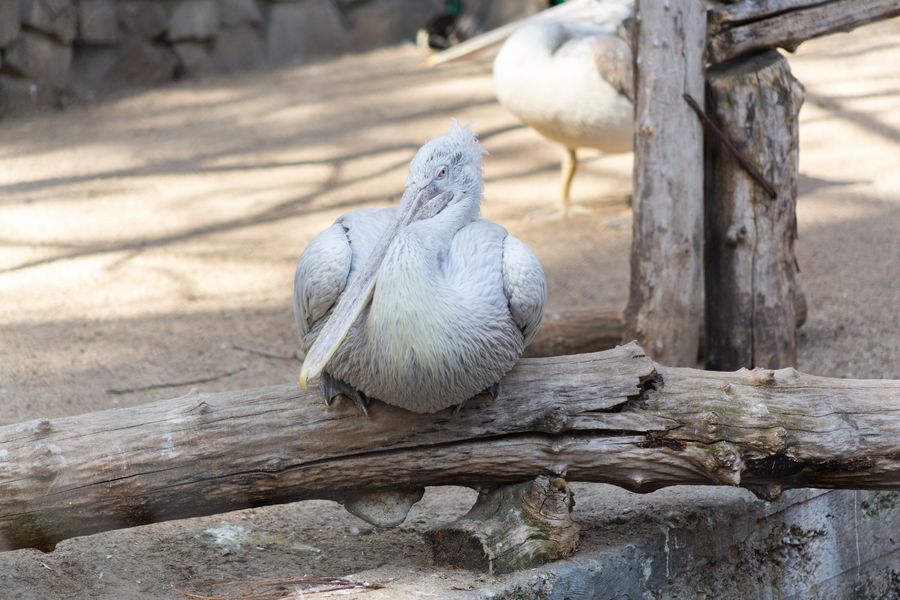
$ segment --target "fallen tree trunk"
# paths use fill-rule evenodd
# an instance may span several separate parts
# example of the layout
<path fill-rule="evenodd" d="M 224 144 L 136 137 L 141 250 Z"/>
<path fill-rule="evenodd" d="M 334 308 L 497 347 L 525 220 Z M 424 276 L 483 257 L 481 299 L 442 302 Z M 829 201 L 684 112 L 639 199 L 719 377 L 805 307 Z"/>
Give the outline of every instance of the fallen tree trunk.
<path fill-rule="evenodd" d="M 526 357 L 544 357 L 576 354 L 611 349 L 623 342 L 624 324 L 621 310 L 599 307 L 592 307 L 545 313 L 539 332 L 526 349 Z"/>
<path fill-rule="evenodd" d="M 526 349 L 525 357 L 545 357 L 577 354 L 607 350 L 628 341 L 623 338 L 625 327 L 622 312 L 616 309 L 600 307 L 589 307 L 549 312 L 545 314 L 538 334 Z M 807 320 L 807 305 L 805 296 L 799 288 L 795 290 L 794 303 L 796 328 L 802 327 Z M 699 355 L 703 355 L 705 347 L 705 332 L 701 321 L 699 340 Z"/>
<path fill-rule="evenodd" d="M 642 493 L 677 484 L 740 485 L 770 496 L 791 487 L 900 489 L 900 381 L 832 379 L 801 374 L 792 369 L 718 373 L 655 365 L 635 343 L 597 354 L 523 360 L 504 380 L 501 396 L 493 403 L 479 397 L 455 416 L 450 410 L 421 416 L 376 402 L 365 418 L 347 403 L 326 409 L 316 391 L 303 393 L 292 384 L 238 392 L 195 394 L 142 406 L 51 420 L 43 419 L 0 428 L 0 548 L 51 548 L 61 539 L 117 528 L 312 498 L 340 498 L 374 490 L 439 485 L 489 486 L 528 480 L 541 475 L 561 476 L 570 481 L 606 482 Z"/>

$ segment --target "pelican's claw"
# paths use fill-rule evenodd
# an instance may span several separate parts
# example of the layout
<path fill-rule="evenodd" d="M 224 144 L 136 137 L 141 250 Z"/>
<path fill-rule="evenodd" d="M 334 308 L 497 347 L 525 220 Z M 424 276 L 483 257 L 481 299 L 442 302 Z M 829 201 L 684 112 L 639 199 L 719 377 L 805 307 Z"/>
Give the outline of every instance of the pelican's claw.
<path fill-rule="evenodd" d="M 476 396 L 489 395 L 492 401 L 496 401 L 496 400 L 500 393 L 501 385 L 499 381 L 486 388 Z M 457 416 L 465 405 L 466 401 L 464 401 L 459 404 L 454 406 L 453 416 Z"/>
<path fill-rule="evenodd" d="M 354 402 L 358 410 L 368 417 L 368 412 L 369 398 L 362 392 L 354 388 L 350 385 L 332 376 L 326 372 L 321 373 L 321 386 L 322 392 L 326 406 L 330 407 L 335 397 L 341 395 Z"/>

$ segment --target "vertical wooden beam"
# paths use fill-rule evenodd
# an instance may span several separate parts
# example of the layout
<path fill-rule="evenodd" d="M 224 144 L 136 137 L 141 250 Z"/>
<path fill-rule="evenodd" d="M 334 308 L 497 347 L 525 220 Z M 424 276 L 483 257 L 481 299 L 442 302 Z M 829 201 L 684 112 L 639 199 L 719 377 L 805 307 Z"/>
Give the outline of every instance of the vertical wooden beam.
<path fill-rule="evenodd" d="M 706 36 L 706 9 L 703 0 L 638 0 L 636 17 L 635 106 L 634 218 L 632 247 L 630 296 L 626 313 L 626 339 L 637 339 L 654 359 L 672 365 L 693 365 L 696 360 L 702 312 L 703 176 L 703 143 L 701 125 L 682 97 L 685 92 L 702 102 L 704 85 L 704 52 Z"/>
<path fill-rule="evenodd" d="M 803 87 L 791 74 L 787 60 L 773 50 L 712 69 L 708 75 L 707 112 L 778 194 L 774 199 L 745 173 L 717 138 L 707 137 L 706 266 L 707 369 L 732 370 L 742 367 L 784 368 L 796 364 L 796 302 L 803 297 L 797 288 L 794 243 L 796 235 L 796 202 L 798 167 L 798 113 L 804 97 Z"/>

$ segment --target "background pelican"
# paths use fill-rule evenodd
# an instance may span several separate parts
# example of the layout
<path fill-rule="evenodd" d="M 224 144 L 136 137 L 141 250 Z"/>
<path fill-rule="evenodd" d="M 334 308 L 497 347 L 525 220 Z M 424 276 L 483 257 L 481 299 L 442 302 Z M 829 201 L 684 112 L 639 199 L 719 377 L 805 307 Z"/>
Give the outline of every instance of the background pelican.
<path fill-rule="evenodd" d="M 430 64 L 442 64 L 483 50 L 506 39 L 494 61 L 493 70 L 497 100 L 513 115 L 545 137 L 563 146 L 560 196 L 564 211 L 568 210 L 572 180 L 577 168 L 577 148 L 593 148 L 609 154 L 632 151 L 633 103 L 633 66 L 630 44 L 618 34 L 623 24 L 634 12 L 634 0 L 575 0 L 471 39 L 432 58 Z"/>
<path fill-rule="evenodd" d="M 538 328 L 546 299 L 546 283 L 541 266 L 528 248 L 498 225 L 478 218 L 484 193 L 481 168 L 483 149 L 472 131 L 455 123 L 448 134 L 427 143 L 413 157 L 400 207 L 349 212 L 311 241 L 298 261 L 295 279 L 294 311 L 306 355 L 300 377 L 301 386 L 320 373 L 326 404 L 340 393 L 352 398 L 364 412 L 370 397 L 417 412 L 434 412 L 457 404 L 489 388 L 496 395 L 498 381 L 514 365 Z"/>
<path fill-rule="evenodd" d="M 631 152 L 633 117 L 631 51 L 627 43 L 616 34 L 589 23 L 545 21 L 523 25 L 504 44 L 494 62 L 494 79 L 498 101 L 519 119 L 545 137 L 563 146 L 560 196 L 564 211 L 568 210 L 571 184 L 576 169 L 578 148 L 593 148 L 606 153 Z"/>

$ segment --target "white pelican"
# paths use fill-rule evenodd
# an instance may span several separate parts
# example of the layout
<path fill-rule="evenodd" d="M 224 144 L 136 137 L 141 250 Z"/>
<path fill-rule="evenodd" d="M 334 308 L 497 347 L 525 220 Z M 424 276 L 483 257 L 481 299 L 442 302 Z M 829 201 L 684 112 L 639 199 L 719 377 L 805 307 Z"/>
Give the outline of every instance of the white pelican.
<path fill-rule="evenodd" d="M 563 146 L 560 195 L 564 211 L 568 211 L 571 185 L 576 169 L 578 148 L 593 148 L 606 153 L 622 153 L 632 151 L 632 129 L 633 123 L 631 50 L 627 42 L 606 27 L 588 23 L 552 21 L 537 21 L 522 26 L 505 42 L 494 62 L 494 80 L 498 102 L 519 119 L 545 137 Z"/>
<path fill-rule="evenodd" d="M 546 283 L 541 266 L 531 251 L 497 224 L 478 218 L 483 197 L 482 158 L 484 151 L 471 129 L 454 124 L 447 135 L 427 142 L 412 159 L 401 204 L 396 208 L 358 210 L 344 215 L 307 245 L 297 264 L 294 295 L 294 312 L 305 354 L 299 385 L 305 388 L 308 380 L 320 375 L 326 404 L 340 393 L 355 401 L 364 413 L 370 397 L 416 412 L 435 412 L 461 403 L 485 390 L 497 396 L 499 379 L 513 367 L 540 324 L 546 299 Z"/>
<path fill-rule="evenodd" d="M 429 58 L 429 65 L 441 65 L 483 51 L 506 40 L 495 59 L 493 68 L 496 93 L 499 102 L 519 119 L 545 137 L 563 146 L 560 195 L 564 212 L 568 211 L 571 186 L 577 164 L 577 148 L 593 148 L 606 153 L 623 153 L 632 151 L 633 97 L 632 53 L 629 43 L 619 35 L 619 30 L 628 31 L 623 25 L 634 13 L 634 0 L 571 0 L 540 13 L 475 37 Z"/>

